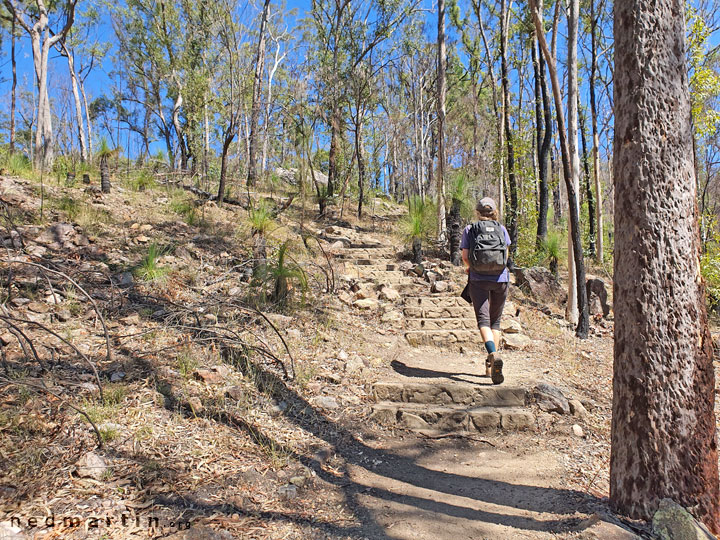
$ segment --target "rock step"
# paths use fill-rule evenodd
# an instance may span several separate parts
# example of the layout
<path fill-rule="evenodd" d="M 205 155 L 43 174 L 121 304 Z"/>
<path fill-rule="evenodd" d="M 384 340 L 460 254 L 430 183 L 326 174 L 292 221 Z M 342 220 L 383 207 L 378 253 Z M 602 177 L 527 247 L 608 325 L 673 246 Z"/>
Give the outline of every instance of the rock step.
<path fill-rule="evenodd" d="M 436 330 L 477 329 L 477 323 L 475 318 L 441 318 L 418 318 L 406 319 L 406 328 L 409 330 Z"/>
<path fill-rule="evenodd" d="M 389 259 L 381 260 L 358 259 L 354 260 L 345 260 L 345 268 L 357 268 L 357 270 L 373 272 L 371 271 L 390 271 L 394 272 L 398 271 L 398 265 Z"/>
<path fill-rule="evenodd" d="M 529 398 L 528 390 L 520 387 L 504 386 L 489 386 L 466 383 L 416 383 L 394 382 L 380 382 L 373 385 L 373 397 L 378 402 L 388 402 L 445 405 L 457 405 L 481 407 L 521 407 L 525 406 Z"/>
<path fill-rule="evenodd" d="M 468 303 L 463 306 L 437 307 L 405 307 L 403 310 L 404 315 L 409 318 L 422 319 L 437 319 L 460 318 L 474 318 L 475 314 L 473 309 Z"/>
<path fill-rule="evenodd" d="M 350 247 L 343 250 L 336 254 L 336 258 L 345 260 L 350 259 L 368 259 L 372 260 L 385 259 L 395 259 L 396 253 L 394 248 L 385 247 L 373 248 L 354 248 Z"/>
<path fill-rule="evenodd" d="M 461 298 L 458 291 L 457 296 L 409 296 L 404 298 L 403 305 L 407 307 L 432 308 L 461 307 L 468 307 L 471 305 Z"/>
<path fill-rule="evenodd" d="M 472 330 L 462 329 L 456 329 L 452 330 L 419 330 L 409 331 L 405 333 L 405 338 L 409 345 L 416 347 L 426 345 L 441 347 L 447 347 L 472 342 L 481 343 L 481 337 L 477 329 Z"/>
<path fill-rule="evenodd" d="M 422 430 L 433 429 L 448 432 L 485 432 L 501 430 L 510 431 L 532 429 L 535 424 L 535 416 L 527 409 L 511 407 L 475 407 L 469 408 L 461 406 L 429 406 L 425 404 L 382 402 L 373 406 L 371 418 L 383 425 L 400 427 L 416 430 Z"/>

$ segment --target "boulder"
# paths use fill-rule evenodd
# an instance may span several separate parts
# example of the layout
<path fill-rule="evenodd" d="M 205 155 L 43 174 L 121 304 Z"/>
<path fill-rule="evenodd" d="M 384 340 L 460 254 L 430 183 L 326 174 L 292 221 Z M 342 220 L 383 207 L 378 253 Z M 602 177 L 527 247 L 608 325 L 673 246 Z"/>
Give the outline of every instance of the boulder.
<path fill-rule="evenodd" d="M 353 302 L 353 305 L 358 308 L 364 310 L 374 310 L 378 308 L 378 301 L 370 298 L 366 298 L 364 299 L 360 299 Z"/>
<path fill-rule="evenodd" d="M 394 289 L 390 287 L 384 287 L 380 290 L 379 297 L 380 299 L 389 301 L 394 302 L 400 300 L 400 293 Z"/>
<path fill-rule="evenodd" d="M 561 414 L 570 414 L 571 410 L 568 400 L 558 388 L 546 383 L 539 383 L 534 388 L 532 394 L 538 405 L 541 409 L 547 412 L 557 412 Z"/>
<path fill-rule="evenodd" d="M 543 267 L 532 267 L 530 268 L 519 268 L 514 273 L 516 277 L 516 285 L 538 301 L 550 302 L 551 301 L 558 303 L 562 302 L 566 295 L 565 291 L 553 274 L 547 269 Z"/>
<path fill-rule="evenodd" d="M 608 295 L 604 281 L 596 278 L 587 279 L 586 286 L 586 291 L 591 315 L 602 315 L 604 318 L 608 316 L 610 311 L 610 307 L 607 302 Z"/>
<path fill-rule="evenodd" d="M 652 519 L 652 525 L 653 533 L 661 540 L 714 540 L 715 538 L 702 523 L 700 523 L 684 508 L 671 499 L 662 499 L 659 504 L 658 509 Z"/>
<path fill-rule="evenodd" d="M 522 331 L 522 327 L 520 323 L 516 320 L 507 318 L 501 319 L 501 331 L 506 334 L 517 334 Z"/>
<path fill-rule="evenodd" d="M 586 409 L 583 405 L 579 400 L 574 399 L 568 401 L 570 409 L 572 414 L 578 418 L 582 419 L 586 418 L 587 414 L 588 414 Z"/>
<path fill-rule="evenodd" d="M 519 333 L 507 333 L 503 335 L 502 340 L 505 348 L 512 350 L 522 350 L 531 344 L 531 339 L 524 335 Z"/>
<path fill-rule="evenodd" d="M 446 292 L 451 289 L 450 288 L 450 284 L 446 281 L 436 281 L 432 283 L 431 290 L 432 293 L 441 293 Z"/>

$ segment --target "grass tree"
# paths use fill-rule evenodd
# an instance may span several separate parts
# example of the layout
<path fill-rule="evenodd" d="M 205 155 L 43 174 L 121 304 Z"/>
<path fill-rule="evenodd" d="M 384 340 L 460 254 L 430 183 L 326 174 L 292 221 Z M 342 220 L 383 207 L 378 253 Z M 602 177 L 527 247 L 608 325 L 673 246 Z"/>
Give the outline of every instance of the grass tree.
<path fill-rule="evenodd" d="M 418 264 L 422 261 L 422 246 L 424 241 L 426 241 L 436 232 L 434 218 L 434 207 L 427 199 L 423 199 L 418 196 L 408 199 L 408 213 L 400 220 L 400 231 L 404 242 L 412 244 L 412 261 Z"/>
<path fill-rule="evenodd" d="M 263 270 L 267 264 L 267 242 L 266 235 L 273 222 L 272 212 L 267 204 L 264 200 L 250 206 L 249 213 L 249 219 L 251 227 L 251 233 L 254 240 L 253 247 L 253 265 L 255 273 Z"/>
<path fill-rule="evenodd" d="M 106 138 L 102 137 L 100 147 L 97 154 L 99 159 L 101 180 L 101 189 L 103 193 L 110 193 L 111 186 L 108 161 L 118 152 L 118 148 L 111 149 L 107 142 Z"/>
<path fill-rule="evenodd" d="M 463 171 L 459 171 L 452 180 L 449 186 L 449 190 L 447 197 L 450 201 L 450 209 L 446 216 L 449 241 L 451 262 L 458 267 L 462 262 L 460 245 L 462 234 L 463 215 L 467 215 L 472 213 L 471 197 L 469 191 L 469 181 L 467 176 Z"/>

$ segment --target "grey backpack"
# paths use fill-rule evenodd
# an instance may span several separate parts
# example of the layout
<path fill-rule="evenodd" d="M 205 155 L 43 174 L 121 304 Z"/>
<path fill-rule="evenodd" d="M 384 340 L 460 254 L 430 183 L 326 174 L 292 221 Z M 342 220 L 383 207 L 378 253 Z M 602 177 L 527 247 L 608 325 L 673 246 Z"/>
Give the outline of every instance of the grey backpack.
<path fill-rule="evenodd" d="M 469 233 L 469 254 L 470 268 L 474 273 L 489 275 L 500 275 L 505 269 L 507 262 L 507 246 L 503 229 L 498 221 L 478 221 L 472 224 Z"/>

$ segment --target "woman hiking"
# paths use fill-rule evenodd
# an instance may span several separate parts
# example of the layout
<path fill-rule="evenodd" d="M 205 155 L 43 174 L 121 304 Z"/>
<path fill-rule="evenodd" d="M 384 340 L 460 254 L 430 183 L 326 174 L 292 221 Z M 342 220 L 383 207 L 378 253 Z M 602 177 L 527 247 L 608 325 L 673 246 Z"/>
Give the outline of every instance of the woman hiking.
<path fill-rule="evenodd" d="M 486 376 L 490 376 L 493 384 L 500 384 L 505 380 L 502 372 L 503 364 L 497 351 L 501 339 L 500 322 L 508 291 L 509 273 L 507 266 L 508 248 L 511 239 L 505 227 L 498 222 L 498 213 L 495 201 L 488 196 L 479 200 L 476 206 L 476 214 L 478 221 L 469 225 L 464 229 L 461 242 L 462 258 L 469 277 L 468 288 L 475 313 L 477 322 L 488 356 L 486 360 Z"/>

